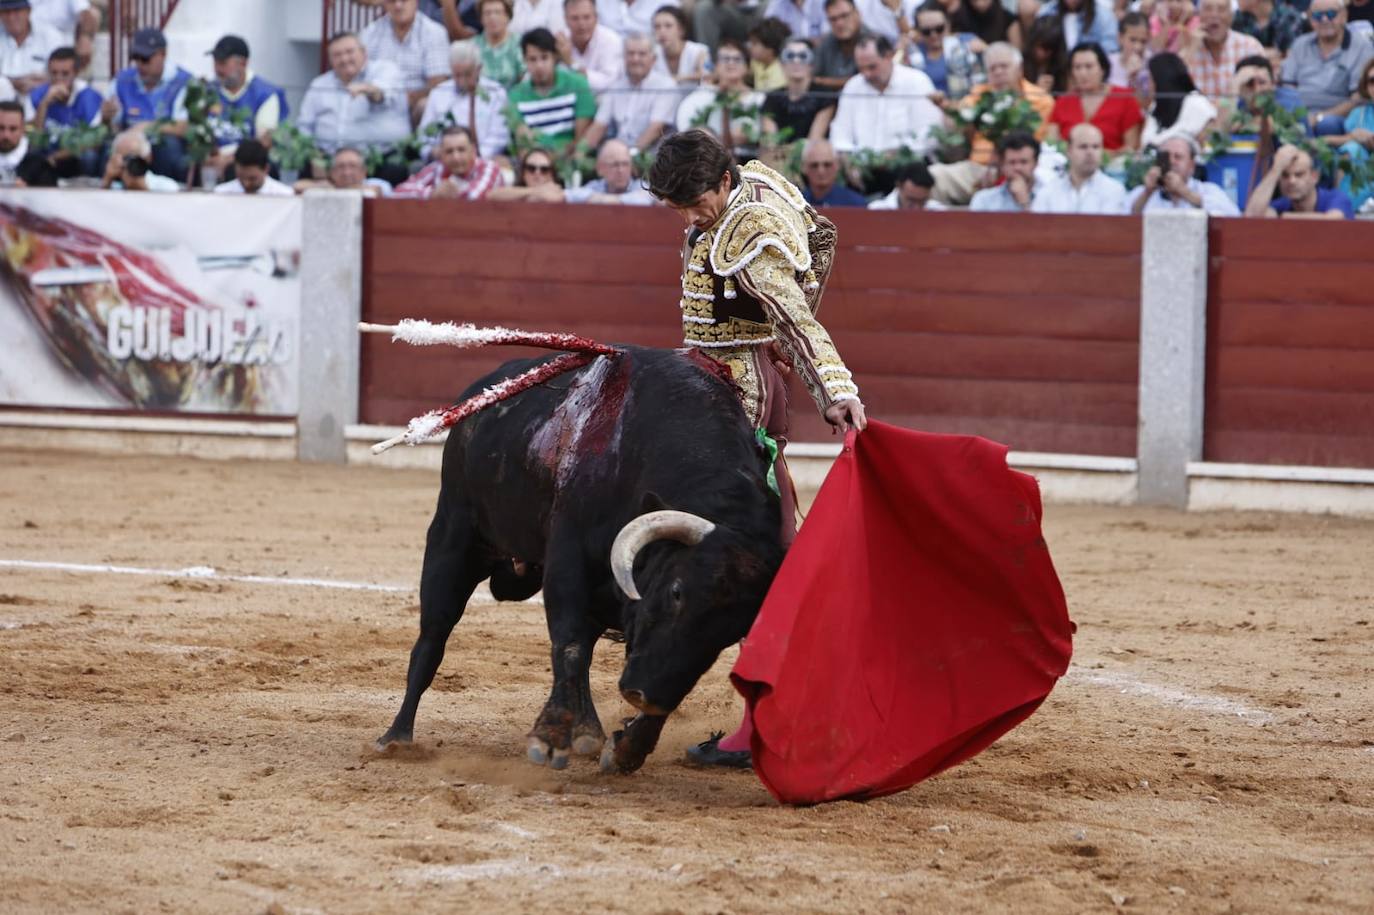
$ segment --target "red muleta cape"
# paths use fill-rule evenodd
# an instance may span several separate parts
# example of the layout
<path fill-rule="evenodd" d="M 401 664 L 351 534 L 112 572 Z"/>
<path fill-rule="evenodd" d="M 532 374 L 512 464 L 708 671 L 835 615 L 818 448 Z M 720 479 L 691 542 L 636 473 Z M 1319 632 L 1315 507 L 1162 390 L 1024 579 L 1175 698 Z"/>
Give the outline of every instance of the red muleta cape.
<path fill-rule="evenodd" d="M 777 576 L 730 675 L 754 715 L 753 762 L 755 772 L 778 801 L 800 804 L 892 794 L 975 755 L 1034 712 L 1068 666 L 1074 627 L 1040 527 L 1042 508 L 1035 478 L 1006 467 L 1007 447 L 978 437 L 926 434 L 871 421 L 862 435 L 849 434 Z"/>

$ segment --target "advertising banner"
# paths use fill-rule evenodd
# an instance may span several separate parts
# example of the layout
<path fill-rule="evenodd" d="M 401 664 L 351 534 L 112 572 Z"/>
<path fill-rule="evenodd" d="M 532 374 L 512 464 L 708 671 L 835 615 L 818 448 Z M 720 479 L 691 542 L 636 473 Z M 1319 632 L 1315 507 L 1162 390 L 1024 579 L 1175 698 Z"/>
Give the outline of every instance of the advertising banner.
<path fill-rule="evenodd" d="M 296 413 L 302 200 L 204 194 L 167 194 L 81 190 L 4 190 L 0 202 L 0 405 L 133 411 L 215 413 L 290 416 Z"/>

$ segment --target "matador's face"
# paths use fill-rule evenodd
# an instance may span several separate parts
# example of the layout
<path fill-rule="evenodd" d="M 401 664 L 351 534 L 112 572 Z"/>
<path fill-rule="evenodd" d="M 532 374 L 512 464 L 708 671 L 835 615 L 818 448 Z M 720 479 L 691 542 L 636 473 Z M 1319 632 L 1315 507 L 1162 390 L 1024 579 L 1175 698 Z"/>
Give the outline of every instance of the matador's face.
<path fill-rule="evenodd" d="M 687 205 L 678 205 L 666 200 L 667 205 L 681 215 L 690 226 L 703 231 L 709 229 L 719 218 L 728 202 L 730 194 L 733 188 L 730 174 L 727 170 L 716 189 L 709 191 Z"/>

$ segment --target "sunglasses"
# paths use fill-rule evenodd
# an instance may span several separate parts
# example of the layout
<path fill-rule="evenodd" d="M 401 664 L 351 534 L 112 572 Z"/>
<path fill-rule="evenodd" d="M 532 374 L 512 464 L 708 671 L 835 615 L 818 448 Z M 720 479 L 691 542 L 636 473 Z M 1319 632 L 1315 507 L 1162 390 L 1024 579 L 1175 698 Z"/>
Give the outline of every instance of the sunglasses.
<path fill-rule="evenodd" d="M 785 51 L 781 56 L 781 60 L 786 63 L 811 63 L 813 59 L 812 53 L 805 51 Z"/>
<path fill-rule="evenodd" d="M 808 169 L 821 168 L 834 168 L 837 166 L 837 162 L 833 160 L 829 161 L 816 161 L 808 163 L 805 163 L 804 168 Z"/>
<path fill-rule="evenodd" d="M 717 64 L 743 64 L 745 60 L 744 56 L 734 54 L 717 55 Z"/>
<path fill-rule="evenodd" d="M 1315 22 L 1334 21 L 1339 15 L 1340 10 L 1326 10 L 1322 11 L 1311 11 L 1310 16 L 1311 20 Z"/>
<path fill-rule="evenodd" d="M 918 32 L 923 36 L 932 37 L 936 35 L 944 33 L 946 26 L 940 25 L 942 26 L 918 28 Z"/>
<path fill-rule="evenodd" d="M 152 58 L 148 56 L 138 55 L 131 55 L 131 59 L 136 62 L 141 63 L 148 63 Z"/>
<path fill-rule="evenodd" d="M 553 171 L 553 166 L 544 164 L 524 164 L 523 171 L 530 174 L 551 174 Z"/>

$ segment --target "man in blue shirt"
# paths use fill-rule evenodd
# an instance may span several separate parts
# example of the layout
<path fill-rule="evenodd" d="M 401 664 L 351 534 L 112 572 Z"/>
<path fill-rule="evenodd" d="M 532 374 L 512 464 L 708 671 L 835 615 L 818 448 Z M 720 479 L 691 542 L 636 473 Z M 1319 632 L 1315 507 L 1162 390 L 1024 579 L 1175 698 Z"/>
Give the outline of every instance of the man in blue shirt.
<path fill-rule="evenodd" d="M 193 76 L 182 67 L 168 68 L 166 57 L 167 41 L 160 29 L 144 28 L 134 34 L 130 49 L 133 65 L 119 72 L 101 110 L 102 119 L 116 131 L 166 118 L 171 120 L 150 137 L 154 144 L 153 172 L 185 182 L 188 167 L 184 137 L 189 126 L 185 103 L 186 88 Z"/>
<path fill-rule="evenodd" d="M 997 141 L 998 171 L 1003 183 L 977 191 L 969 203 L 969 211 L 988 212 L 1030 212 L 1040 190 L 1036 175 L 1040 145 L 1033 135 L 1025 131 L 1009 131 Z"/>
<path fill-rule="evenodd" d="M 1276 152 L 1273 163 L 1265 177 L 1256 185 L 1244 211 L 1247 217 L 1275 217 L 1333 219 L 1353 219 L 1353 208 L 1349 197 L 1340 190 L 1318 188 L 1319 173 L 1309 153 L 1295 146 L 1285 145 Z M 1276 185 L 1282 196 L 1275 196 Z"/>
<path fill-rule="evenodd" d="M 233 161 L 234 153 L 240 141 L 251 138 L 270 144 L 270 134 L 289 113 L 284 90 L 253 72 L 249 65 L 249 47 L 244 39 L 235 35 L 222 36 L 211 51 L 216 79 L 214 84 L 219 100 L 214 122 L 218 153 L 207 162 L 223 170 Z"/>
<path fill-rule="evenodd" d="M 802 170 L 804 179 L 803 196 L 807 202 L 818 208 L 842 206 L 867 207 L 867 201 L 862 195 L 838 182 L 839 172 L 839 158 L 831 143 L 823 139 L 813 139 L 807 141 L 804 147 L 802 159 Z"/>
<path fill-rule="evenodd" d="M 98 175 L 98 150 L 88 150 L 78 156 L 58 148 L 62 134 L 74 127 L 99 125 L 102 100 L 98 92 L 77 77 L 77 52 L 71 47 L 61 47 L 52 52 L 47 63 L 48 82 L 35 87 L 29 95 L 35 113 L 33 123 L 48 133 L 49 142 L 45 152 L 49 154 L 62 177 L 73 177 L 77 174 Z"/>

